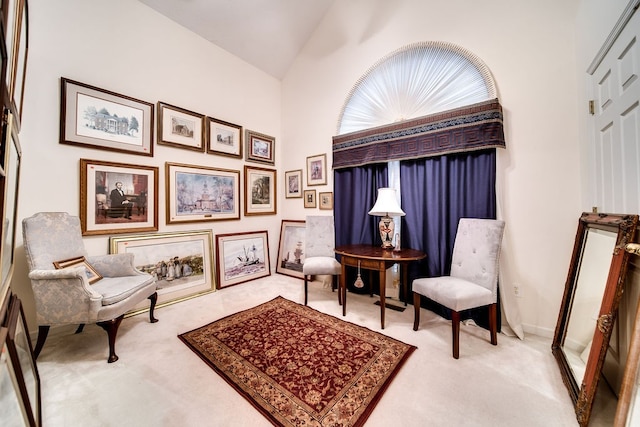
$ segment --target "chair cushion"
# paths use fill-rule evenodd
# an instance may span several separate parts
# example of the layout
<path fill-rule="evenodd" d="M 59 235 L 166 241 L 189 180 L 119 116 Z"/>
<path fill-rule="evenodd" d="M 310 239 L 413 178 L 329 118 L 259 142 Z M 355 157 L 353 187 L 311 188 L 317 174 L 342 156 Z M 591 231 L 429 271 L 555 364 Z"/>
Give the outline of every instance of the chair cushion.
<path fill-rule="evenodd" d="M 441 277 L 416 279 L 412 283 L 412 290 L 448 308 L 459 312 L 468 309 L 487 305 L 497 302 L 491 290 L 463 279 L 447 276 Z"/>
<path fill-rule="evenodd" d="M 303 274 L 308 275 L 315 275 L 324 274 L 337 275 L 341 274 L 341 265 L 335 258 L 331 257 L 317 257 L 305 258 L 303 266 Z"/>
<path fill-rule="evenodd" d="M 102 305 L 105 306 L 117 303 L 128 298 L 136 292 L 154 281 L 153 277 L 147 274 L 143 275 L 118 277 L 105 277 L 93 285 L 92 289 L 99 293 L 103 296 Z"/>

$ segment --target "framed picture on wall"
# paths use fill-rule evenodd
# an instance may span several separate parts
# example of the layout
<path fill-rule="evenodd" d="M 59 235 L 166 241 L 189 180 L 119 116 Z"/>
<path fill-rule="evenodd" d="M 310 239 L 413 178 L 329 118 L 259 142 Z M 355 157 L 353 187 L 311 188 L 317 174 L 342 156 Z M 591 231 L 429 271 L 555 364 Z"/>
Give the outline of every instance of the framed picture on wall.
<path fill-rule="evenodd" d="M 273 137 L 250 130 L 246 130 L 246 143 L 247 147 L 246 151 L 245 160 L 272 165 L 275 165 L 274 149 L 275 151 L 275 138 Z"/>
<path fill-rule="evenodd" d="M 297 170 L 285 171 L 285 198 L 302 198 L 302 170 L 301 169 Z"/>
<path fill-rule="evenodd" d="M 136 268 L 150 274 L 156 278 L 158 286 L 158 292 L 157 308 L 208 293 L 215 289 L 214 280 L 212 240 L 212 230 L 207 230 L 188 231 L 144 234 L 110 237 L 110 253 L 130 253 L 134 254 Z M 149 301 L 143 301 L 132 310 L 133 314 L 149 310 Z"/>
<path fill-rule="evenodd" d="M 277 213 L 276 175 L 276 170 L 249 166 L 245 165 L 244 170 L 245 193 L 244 198 L 244 216 L 259 215 L 271 215 Z"/>
<path fill-rule="evenodd" d="M 158 167 L 80 159 L 80 218 L 83 235 L 114 234 L 153 231 L 158 231 L 158 214 L 157 210 L 158 194 Z"/>
<path fill-rule="evenodd" d="M 221 234 L 216 236 L 216 262 L 217 284 L 218 289 L 267 276 L 271 274 L 267 231 Z"/>
<path fill-rule="evenodd" d="M 326 154 L 318 155 L 307 157 L 307 185 L 311 186 L 318 185 L 325 185 L 327 182 L 327 177 Z"/>
<path fill-rule="evenodd" d="M 167 162 L 165 166 L 166 186 L 166 218 L 167 224 L 190 222 L 240 219 L 240 171 L 174 163 Z"/>
<path fill-rule="evenodd" d="M 150 103 L 117 93 L 67 79 L 61 77 L 61 100 L 60 143 L 147 156 L 153 156 L 153 133 L 154 105 Z"/>
<path fill-rule="evenodd" d="M 316 203 L 316 190 L 314 189 L 307 189 L 309 190 L 304 190 L 304 207 L 307 208 L 316 208 L 317 204 Z"/>
<path fill-rule="evenodd" d="M 329 210 L 333 209 L 333 192 L 320 192 L 318 196 L 319 200 L 319 208 L 322 210 Z"/>
<path fill-rule="evenodd" d="M 243 143 L 242 134 L 242 126 L 213 118 L 207 116 L 206 120 L 207 128 L 206 132 L 207 138 L 207 152 L 211 154 L 215 154 L 237 158 L 242 158 L 242 147 Z"/>
<path fill-rule="evenodd" d="M 276 271 L 278 273 L 303 279 L 304 277 L 302 270 L 304 262 L 305 234 L 306 229 L 304 220 L 282 220 L 278 251 Z"/>
<path fill-rule="evenodd" d="M 204 115 L 162 102 L 158 102 L 158 144 L 197 151 L 204 152 L 204 141 L 205 137 L 204 128 L 205 126 Z"/>

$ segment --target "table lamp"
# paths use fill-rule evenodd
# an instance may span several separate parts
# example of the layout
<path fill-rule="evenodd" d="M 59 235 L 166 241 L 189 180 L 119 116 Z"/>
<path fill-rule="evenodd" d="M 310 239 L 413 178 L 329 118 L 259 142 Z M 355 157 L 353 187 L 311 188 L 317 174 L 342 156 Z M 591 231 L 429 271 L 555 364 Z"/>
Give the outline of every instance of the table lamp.
<path fill-rule="evenodd" d="M 379 188 L 377 200 L 372 208 L 368 213 L 369 215 L 382 217 L 379 224 L 379 228 L 383 249 L 391 249 L 394 247 L 392 242 L 394 235 L 395 226 L 392 217 L 397 216 L 402 216 L 406 215 L 397 202 L 395 189 L 391 188 Z"/>

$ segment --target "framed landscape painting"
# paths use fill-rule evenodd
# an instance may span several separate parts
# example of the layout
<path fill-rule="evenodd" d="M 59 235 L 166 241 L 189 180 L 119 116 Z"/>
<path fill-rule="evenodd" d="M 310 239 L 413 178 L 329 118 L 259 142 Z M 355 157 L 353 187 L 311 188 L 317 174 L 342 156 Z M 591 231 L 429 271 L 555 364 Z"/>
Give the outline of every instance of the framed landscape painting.
<path fill-rule="evenodd" d="M 216 236 L 216 261 L 217 285 L 218 289 L 271 275 L 267 231 L 251 232 L 223 234 Z"/>
<path fill-rule="evenodd" d="M 212 258 L 212 230 L 202 230 L 192 231 L 142 234 L 110 238 L 110 253 L 130 253 L 134 254 L 135 265 L 137 269 L 150 274 L 157 280 L 158 288 L 157 308 L 173 303 L 198 296 L 214 290 L 214 274 Z M 133 309 L 132 314 L 149 310 L 149 302 L 145 300 Z"/>
<path fill-rule="evenodd" d="M 166 191 L 167 211 L 166 218 L 167 224 L 202 221 L 231 220 L 240 218 L 240 171 L 166 162 Z"/>
<path fill-rule="evenodd" d="M 61 78 L 61 100 L 60 143 L 148 156 L 153 156 L 153 133 L 154 105 L 150 103 L 127 96 L 64 78 Z"/>
<path fill-rule="evenodd" d="M 80 218 L 83 235 L 96 235 L 154 231 L 158 229 L 158 215 L 157 211 L 158 191 L 158 167 L 100 161 L 96 160 L 80 159 Z"/>
<path fill-rule="evenodd" d="M 245 216 L 258 215 L 265 215 L 276 214 L 277 210 L 276 185 L 276 170 L 256 167 L 245 166 L 244 170 L 245 194 L 244 212 Z"/>
<path fill-rule="evenodd" d="M 242 126 L 209 117 L 207 117 L 207 152 L 211 154 L 215 154 L 237 158 L 242 158 Z"/>
<path fill-rule="evenodd" d="M 302 271 L 304 262 L 305 232 L 305 220 L 282 220 L 281 226 L 276 271 L 278 273 L 304 279 Z"/>

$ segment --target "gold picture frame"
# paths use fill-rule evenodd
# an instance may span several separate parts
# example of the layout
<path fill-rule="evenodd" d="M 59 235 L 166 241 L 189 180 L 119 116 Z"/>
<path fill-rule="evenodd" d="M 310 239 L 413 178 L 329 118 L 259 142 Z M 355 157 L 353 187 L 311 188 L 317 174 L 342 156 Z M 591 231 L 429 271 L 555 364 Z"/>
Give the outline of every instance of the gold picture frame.
<path fill-rule="evenodd" d="M 58 269 L 83 266 L 86 270 L 87 277 L 89 284 L 93 284 L 102 279 L 104 277 L 94 269 L 86 260 L 84 256 L 53 262 L 55 268 Z"/>

